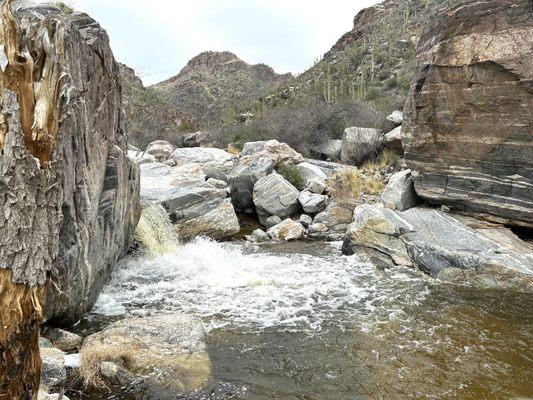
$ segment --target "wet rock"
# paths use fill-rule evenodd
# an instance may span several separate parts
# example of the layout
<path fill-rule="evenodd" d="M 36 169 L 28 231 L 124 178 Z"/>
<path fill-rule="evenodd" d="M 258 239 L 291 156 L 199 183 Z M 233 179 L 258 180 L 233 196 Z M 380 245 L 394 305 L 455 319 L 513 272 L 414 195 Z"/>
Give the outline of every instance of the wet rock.
<path fill-rule="evenodd" d="M 89 380 L 94 379 L 95 374 L 102 376 L 102 364 L 106 375 L 110 379 L 117 377 L 121 383 L 120 368 L 135 376 L 135 387 L 143 391 L 150 398 L 150 393 L 157 393 L 159 399 L 174 399 L 177 393 L 184 394 L 193 392 L 203 386 L 210 376 L 211 365 L 204 340 L 204 333 L 201 321 L 189 316 L 176 314 L 142 318 L 130 318 L 111 324 L 103 331 L 90 336 L 86 340 L 82 348 L 82 377 Z M 115 363 L 119 368 L 104 364 L 104 362 Z M 124 366 L 122 360 L 127 360 Z"/>
<path fill-rule="evenodd" d="M 322 194 L 326 187 L 327 176 L 320 168 L 307 162 L 304 162 L 297 165 L 296 168 L 301 177 L 303 182 L 303 186 L 297 189 L 302 190 L 309 188 L 313 193 Z M 313 190 L 311 190 L 311 185 L 312 187 Z"/>
<path fill-rule="evenodd" d="M 356 253 L 358 246 L 376 250 L 391 257 L 396 265 L 412 265 L 425 272 L 442 279 L 453 280 L 458 276 L 469 277 L 464 281 L 484 287 L 510 287 L 520 290 L 533 290 L 533 248 L 516 237 L 505 228 L 490 228 L 479 226 L 479 221 L 466 220 L 452 214 L 445 214 L 435 209 L 420 207 L 415 207 L 403 212 L 397 212 L 374 205 L 362 205 L 354 211 L 354 223 L 349 226 L 342 250 L 348 254 Z M 461 275 L 457 270 L 465 271 Z"/>
<path fill-rule="evenodd" d="M 100 364 L 99 371 L 104 380 L 112 384 L 118 385 L 129 386 L 135 381 L 136 377 L 125 369 L 113 362 L 105 361 Z"/>
<path fill-rule="evenodd" d="M 180 239 L 191 239 L 197 236 L 207 236 L 216 239 L 222 239 L 230 237 L 236 234 L 240 231 L 240 227 L 238 219 L 230 199 L 226 199 L 213 208 L 209 200 L 203 203 L 204 206 L 208 204 L 210 209 L 204 213 L 200 210 L 206 207 L 197 208 L 195 214 L 201 214 L 195 217 L 178 220 L 174 220 L 175 227 Z M 192 212 L 188 208 L 187 213 Z"/>
<path fill-rule="evenodd" d="M 267 229 L 272 227 L 282 222 L 282 219 L 279 217 L 275 215 L 274 215 L 267 218 L 266 219 L 264 225 Z"/>
<path fill-rule="evenodd" d="M 163 162 L 167 160 L 172 152 L 175 150 L 176 146 L 167 141 L 163 140 L 157 140 L 150 143 L 147 147 L 145 153 L 146 154 L 155 158 L 159 162 Z"/>
<path fill-rule="evenodd" d="M 381 196 L 381 199 L 385 207 L 389 208 L 393 210 L 404 211 L 415 206 L 420 203 L 420 200 L 415 192 L 410 170 L 404 170 L 393 175 L 389 180 L 387 186 Z"/>
<path fill-rule="evenodd" d="M 443 204 L 500 223 L 533 227 L 533 160 L 531 148 L 531 128 L 533 124 L 533 113 L 524 111 L 533 109 L 532 83 L 533 79 L 533 59 L 531 55 L 531 38 L 533 34 L 530 2 L 518 0 L 494 0 L 483 2 L 470 2 L 464 6 L 442 14 L 430 23 L 421 37 L 418 48 L 416 73 L 405 108 L 405 119 L 402 132 L 406 161 L 413 174 L 417 194 L 429 202 L 439 205 Z"/>
<path fill-rule="evenodd" d="M 407 232 L 412 231 L 413 227 L 391 210 L 378 206 L 364 204 L 355 209 L 352 223 L 348 226 L 343 247 L 343 251 L 348 254 L 356 252 L 347 250 L 354 246 L 360 246 L 370 248 L 389 255 L 397 265 L 411 265 L 412 263 L 404 242 L 398 239 L 402 235 Z"/>
<path fill-rule="evenodd" d="M 342 145 L 341 158 L 343 162 L 353 165 L 360 165 L 371 156 L 376 154 L 382 144 L 383 139 L 380 129 L 353 127 L 345 129 L 342 140 Z"/>
<path fill-rule="evenodd" d="M 304 238 L 305 234 L 305 228 L 299 223 L 289 218 L 284 220 L 279 224 L 275 226 L 268 229 L 267 233 L 269 237 L 275 240 L 282 241 L 287 241 L 298 240 Z"/>
<path fill-rule="evenodd" d="M 246 157 L 240 159 L 238 165 L 232 170 L 228 176 L 228 182 L 231 189 L 231 196 L 235 209 L 240 212 L 253 212 L 254 207 L 253 196 L 254 186 L 258 180 L 272 173 L 275 165 L 275 161 L 266 157 Z"/>
<path fill-rule="evenodd" d="M 402 125 L 403 119 L 403 112 L 398 110 L 396 110 L 388 116 L 386 118 L 385 122 L 383 126 L 383 132 L 386 133 L 390 132 L 396 128 Z"/>
<path fill-rule="evenodd" d="M 287 217 L 295 213 L 301 208 L 298 200 L 300 193 L 294 186 L 280 175 L 276 173 L 273 173 L 261 179 L 254 185 L 253 198 L 254 204 L 261 222 L 264 223 L 268 216 L 275 215 L 281 218 Z"/>
<path fill-rule="evenodd" d="M 327 205 L 329 199 L 328 196 L 317 194 L 312 193 L 309 191 L 302 191 L 299 196 L 298 199 L 304 211 L 308 213 L 314 214 L 319 212 L 323 210 Z"/>
<path fill-rule="evenodd" d="M 79 348 L 83 341 L 83 337 L 73 333 L 57 328 L 53 328 L 46 332 L 46 336 L 51 342 L 53 346 L 61 350 L 66 351 L 71 351 Z"/>
<path fill-rule="evenodd" d="M 41 348 L 41 355 L 42 364 L 41 369 L 41 386 L 45 388 L 52 388 L 62 386 L 65 384 L 67 377 L 65 366 L 64 354 L 61 350 L 54 348 Z"/>
<path fill-rule="evenodd" d="M 260 229 L 257 229 L 252 232 L 252 238 L 254 242 L 261 243 L 266 242 L 270 240 L 270 238 L 267 233 Z"/>

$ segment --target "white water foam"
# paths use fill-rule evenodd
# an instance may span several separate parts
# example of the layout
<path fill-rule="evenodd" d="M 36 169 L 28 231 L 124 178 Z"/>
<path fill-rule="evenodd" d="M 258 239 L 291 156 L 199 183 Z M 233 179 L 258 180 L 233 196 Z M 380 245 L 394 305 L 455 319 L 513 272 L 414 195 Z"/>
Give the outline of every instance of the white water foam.
<path fill-rule="evenodd" d="M 113 274 L 111 282 L 104 288 L 95 308 L 96 313 L 108 315 L 139 314 L 143 315 L 161 311 L 180 311 L 201 317 L 208 329 L 228 325 L 253 329 L 263 328 L 320 330 L 325 322 L 336 322 L 343 323 L 356 315 L 369 315 L 378 311 L 387 313 L 387 318 L 402 318 L 397 307 L 405 301 L 405 292 L 413 286 L 413 277 L 407 272 L 396 271 L 385 273 L 378 271 L 375 266 L 362 262 L 355 257 L 341 256 L 338 242 L 334 247 L 324 245 L 324 252 L 320 256 L 293 252 L 259 251 L 251 251 L 242 244 L 230 243 L 219 243 L 200 237 L 192 242 L 181 246 L 174 252 L 150 258 L 146 256 L 129 257 L 122 261 Z"/>

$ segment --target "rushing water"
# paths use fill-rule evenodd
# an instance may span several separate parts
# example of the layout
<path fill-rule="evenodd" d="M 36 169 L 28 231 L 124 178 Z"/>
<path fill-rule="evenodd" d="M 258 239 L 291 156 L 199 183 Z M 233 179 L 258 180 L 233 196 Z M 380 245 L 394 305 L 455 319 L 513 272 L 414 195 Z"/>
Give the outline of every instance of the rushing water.
<path fill-rule="evenodd" d="M 353 257 L 342 256 L 338 244 L 303 243 L 251 246 L 240 243 L 218 243 L 205 239 L 198 239 L 169 253 L 157 256 L 133 256 L 123 260 L 100 297 L 91 320 L 113 319 L 123 315 L 147 315 L 160 312 L 176 311 L 196 315 L 202 319 L 206 328 L 208 349 L 213 368 L 211 382 L 203 392 L 179 398 L 196 399 L 325 399 L 329 400 L 380 399 L 533 399 L 533 295 L 468 289 L 440 284 L 413 270 L 403 268 L 382 271 Z"/>

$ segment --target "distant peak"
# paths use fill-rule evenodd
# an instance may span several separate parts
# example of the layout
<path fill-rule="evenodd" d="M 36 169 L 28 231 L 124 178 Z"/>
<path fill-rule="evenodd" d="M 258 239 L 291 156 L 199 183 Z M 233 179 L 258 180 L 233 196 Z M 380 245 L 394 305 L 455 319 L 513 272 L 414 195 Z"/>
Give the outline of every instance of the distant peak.
<path fill-rule="evenodd" d="M 234 53 L 227 51 L 220 52 L 214 51 L 205 51 L 190 59 L 185 68 L 207 67 L 207 68 L 226 63 L 232 61 L 240 60 Z"/>

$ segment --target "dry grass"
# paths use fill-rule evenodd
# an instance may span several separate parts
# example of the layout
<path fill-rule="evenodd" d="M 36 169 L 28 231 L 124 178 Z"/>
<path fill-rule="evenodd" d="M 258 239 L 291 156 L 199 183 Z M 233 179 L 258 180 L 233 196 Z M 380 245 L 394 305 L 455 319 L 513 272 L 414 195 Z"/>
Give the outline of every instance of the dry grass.
<path fill-rule="evenodd" d="M 339 200 L 351 200 L 360 198 L 362 184 L 361 183 L 361 179 L 356 169 L 347 169 L 341 172 L 338 172 L 331 176 L 328 181 L 328 185 L 332 198 Z"/>
<path fill-rule="evenodd" d="M 397 153 L 390 149 L 385 148 L 379 155 L 376 160 L 365 163 L 360 169 L 366 174 L 370 174 L 376 172 L 385 170 L 391 167 L 395 167 L 400 159 L 401 158 Z"/>
<path fill-rule="evenodd" d="M 372 177 L 367 177 L 369 178 L 364 179 L 364 185 L 363 183 L 364 191 L 366 194 L 375 195 L 381 194 L 385 188 L 385 186 L 383 182 Z"/>
<path fill-rule="evenodd" d="M 124 364 L 126 359 L 128 358 L 128 354 L 125 354 L 126 349 L 124 349 L 118 354 L 116 346 L 111 346 L 101 343 L 97 346 L 85 346 L 82 350 L 82 361 L 79 373 L 82 380 L 85 386 L 98 389 L 102 389 L 107 387 L 106 381 L 102 378 L 100 370 L 101 363 L 106 361 L 113 362 L 120 366 Z"/>

